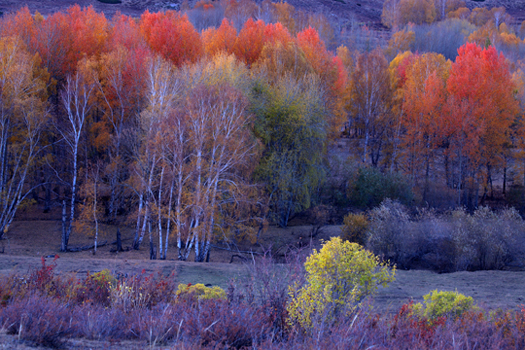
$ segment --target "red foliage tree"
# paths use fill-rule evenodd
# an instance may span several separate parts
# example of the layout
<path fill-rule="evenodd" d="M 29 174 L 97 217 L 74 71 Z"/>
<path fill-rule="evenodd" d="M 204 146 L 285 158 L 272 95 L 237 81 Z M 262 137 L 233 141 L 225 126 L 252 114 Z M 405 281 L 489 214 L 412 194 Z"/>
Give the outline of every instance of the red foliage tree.
<path fill-rule="evenodd" d="M 186 15 L 182 15 L 176 12 L 172 11 L 153 13 L 147 11 L 141 16 L 140 25 L 140 29 L 146 41 L 152 50 L 173 62 L 177 67 L 187 62 L 195 62 L 203 55 L 203 44 L 200 36 L 191 23 Z"/>
<path fill-rule="evenodd" d="M 237 38 L 234 49 L 235 55 L 242 61 L 251 66 L 259 57 L 263 49 L 265 39 L 264 34 L 266 26 L 262 20 L 258 20 L 257 22 L 250 18 L 245 23 Z"/>
<path fill-rule="evenodd" d="M 452 64 L 450 76 L 447 83 L 448 99 L 448 119 L 447 124 L 452 154 L 459 162 L 458 189 L 467 180 L 477 184 L 485 184 L 485 192 L 492 181 L 492 174 L 494 169 L 502 164 L 504 148 L 510 143 L 509 131 L 518 112 L 518 103 L 513 94 L 514 86 L 505 57 L 492 46 L 484 49 L 474 43 L 467 43 L 458 50 L 458 55 L 456 62 Z"/>

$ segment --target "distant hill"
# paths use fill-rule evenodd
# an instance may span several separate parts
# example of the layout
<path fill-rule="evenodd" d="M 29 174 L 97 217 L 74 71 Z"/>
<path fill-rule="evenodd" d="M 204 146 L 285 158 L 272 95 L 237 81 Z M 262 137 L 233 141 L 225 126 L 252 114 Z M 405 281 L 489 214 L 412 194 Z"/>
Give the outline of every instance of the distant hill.
<path fill-rule="evenodd" d="M 102 11 L 109 17 L 113 16 L 117 11 L 133 16 L 139 16 L 144 10 L 157 11 L 165 9 L 177 9 L 182 0 L 121 0 L 121 4 L 112 4 L 104 3 L 98 0 L 28 0 L 24 1 L 14 0 L 0 0 L 0 11 L 5 13 L 15 11 L 23 6 L 28 6 L 32 12 L 36 10 L 45 15 L 68 7 L 76 3 L 82 6 L 92 6 L 98 11 Z M 286 1 L 298 9 L 305 9 L 314 12 L 322 12 L 342 24 L 359 23 L 366 24 L 375 29 L 386 29 L 381 24 L 381 14 L 384 0 L 290 0 Z M 525 20 L 525 0 L 466 0 L 467 7 L 471 8 L 485 6 L 490 8 L 504 6 L 509 14 L 515 18 L 517 23 Z M 190 4 L 196 1 L 191 0 Z"/>

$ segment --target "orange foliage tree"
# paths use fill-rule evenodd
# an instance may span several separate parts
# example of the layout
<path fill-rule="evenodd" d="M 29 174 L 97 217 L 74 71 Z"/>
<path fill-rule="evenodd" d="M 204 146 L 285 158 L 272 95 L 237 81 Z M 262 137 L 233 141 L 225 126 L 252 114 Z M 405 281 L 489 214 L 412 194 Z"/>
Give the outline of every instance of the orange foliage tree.
<path fill-rule="evenodd" d="M 106 51 L 110 51 L 120 46 L 122 46 L 129 50 L 134 50 L 146 45 L 145 41 L 142 35 L 138 24 L 134 18 L 117 13 L 112 19 L 110 23 L 110 27 L 108 35 L 107 46 L 108 46 Z"/>
<path fill-rule="evenodd" d="M 443 118 L 446 96 L 445 83 L 449 73 L 450 63 L 442 55 L 431 53 L 415 56 L 406 70 L 406 80 L 403 87 L 404 100 L 403 107 L 405 115 L 402 121 L 403 130 L 402 145 L 406 168 L 413 180 L 417 183 L 421 170 L 423 170 L 425 181 L 423 199 L 426 200 L 426 194 L 428 190 L 430 174 L 434 166 L 435 153 L 442 143 L 442 127 L 444 123 Z"/>
<path fill-rule="evenodd" d="M 245 23 L 237 38 L 234 49 L 235 55 L 242 61 L 250 66 L 259 58 L 266 40 L 265 35 L 266 24 L 261 20 L 255 21 L 250 18 Z"/>
<path fill-rule="evenodd" d="M 234 48 L 237 37 L 237 32 L 230 21 L 224 18 L 222 22 L 218 29 L 211 27 L 202 32 L 202 38 L 204 46 L 204 51 L 208 56 L 212 56 L 221 51 L 223 51 L 229 54 L 233 53 Z"/>

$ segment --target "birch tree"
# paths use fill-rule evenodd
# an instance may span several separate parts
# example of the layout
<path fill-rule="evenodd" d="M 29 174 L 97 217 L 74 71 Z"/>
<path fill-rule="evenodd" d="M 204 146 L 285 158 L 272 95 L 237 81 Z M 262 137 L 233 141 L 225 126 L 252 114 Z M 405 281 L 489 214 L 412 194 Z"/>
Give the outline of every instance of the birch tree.
<path fill-rule="evenodd" d="M 71 181 L 71 193 L 69 223 L 63 234 L 60 251 L 67 251 L 70 235 L 72 230 L 75 212 L 78 173 L 79 149 L 80 144 L 86 122 L 93 104 L 92 97 L 95 86 L 92 76 L 89 72 L 90 61 L 83 60 L 79 65 L 79 68 L 75 74 L 67 76 L 64 87 L 60 94 L 61 100 L 65 113 L 66 121 L 58 128 L 71 155 L 72 162 Z"/>
<path fill-rule="evenodd" d="M 147 108 L 140 114 L 140 125 L 135 152 L 134 172 L 139 200 L 135 236 L 133 245 L 134 249 L 138 249 L 142 243 L 151 214 L 152 205 L 155 201 L 154 190 L 156 175 L 160 175 L 158 166 L 164 167 L 166 163 L 162 163 L 162 154 L 159 150 L 159 136 L 161 123 L 173 109 L 180 91 L 180 84 L 175 73 L 173 65 L 159 57 L 151 59 L 147 64 L 146 95 Z M 160 208 L 162 203 L 158 202 L 156 207 Z M 157 183 L 160 187 L 164 179 Z M 160 243 L 159 247 L 165 246 Z"/>
<path fill-rule="evenodd" d="M 223 204 L 224 196 L 228 194 L 225 187 L 243 181 L 241 169 L 250 161 L 254 153 L 255 141 L 252 137 L 249 127 L 252 117 L 247 108 L 247 102 L 239 92 L 231 87 L 220 85 L 209 87 L 199 87 L 193 91 L 187 105 L 188 114 L 189 148 L 192 152 L 191 156 L 192 172 L 192 209 L 190 215 L 189 234 L 187 238 L 189 244 L 194 243 L 195 261 L 202 262 L 206 260 L 214 237 L 215 221 L 219 206 Z"/>
<path fill-rule="evenodd" d="M 355 69 L 352 75 L 351 110 L 352 117 L 355 118 L 355 124 L 359 126 L 363 139 L 362 154 L 361 158 L 363 162 L 367 162 L 368 157 L 371 157 L 372 164 L 377 165 L 378 159 L 382 145 L 382 141 L 381 137 L 384 130 L 383 126 L 392 102 L 392 92 L 390 84 L 390 77 L 388 71 L 388 64 L 381 50 L 377 49 L 369 53 L 364 53 L 359 56 L 357 60 Z"/>

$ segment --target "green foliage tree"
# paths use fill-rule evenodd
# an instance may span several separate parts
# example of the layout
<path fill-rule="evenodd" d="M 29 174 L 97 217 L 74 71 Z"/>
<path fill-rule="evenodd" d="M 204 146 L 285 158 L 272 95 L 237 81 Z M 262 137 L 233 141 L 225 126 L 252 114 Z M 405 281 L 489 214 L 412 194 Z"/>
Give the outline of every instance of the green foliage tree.
<path fill-rule="evenodd" d="M 334 322 L 337 318 L 355 310 L 359 303 L 367 296 L 373 294 L 380 285 L 385 286 L 394 280 L 395 268 L 389 269 L 386 263 L 382 262 L 372 253 L 363 249 L 359 244 L 343 241 L 338 237 L 333 237 L 330 241 L 326 242 L 318 253 L 315 249 L 305 263 L 306 273 L 306 285 L 300 288 L 296 285 L 290 287 L 291 301 L 288 306 L 289 320 L 292 324 L 296 322 L 305 328 L 311 328 L 316 321 Z"/>
<path fill-rule="evenodd" d="M 327 134 L 327 124 L 324 118 L 325 109 L 323 97 L 323 92 L 319 87 L 318 80 L 315 75 L 309 75 L 301 80 L 297 80 L 288 74 L 286 74 L 272 86 L 260 84 L 253 90 L 252 101 L 256 119 L 254 129 L 255 134 L 261 141 L 265 147 L 261 161 L 256 171 L 256 178 L 265 183 L 269 198 L 271 215 L 280 226 L 286 227 L 290 216 L 297 211 L 306 209 L 310 207 L 314 196 L 325 180 L 326 173 L 323 161 L 326 152 Z"/>
<path fill-rule="evenodd" d="M 379 206 L 382 201 L 387 198 L 398 200 L 406 205 L 410 204 L 413 199 L 413 192 L 408 182 L 401 174 L 395 173 L 383 173 L 377 168 L 369 167 L 359 168 L 348 186 L 348 190 L 347 195 L 355 206 L 362 208 L 373 208 Z"/>

